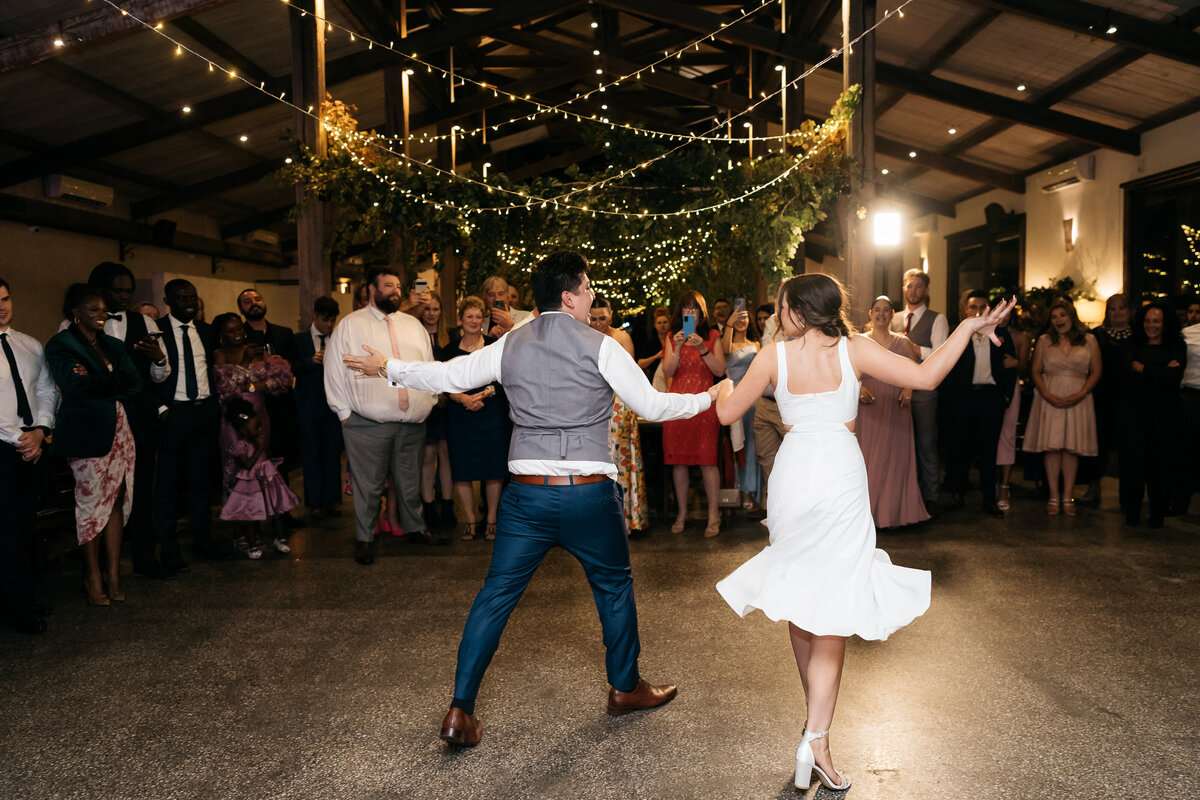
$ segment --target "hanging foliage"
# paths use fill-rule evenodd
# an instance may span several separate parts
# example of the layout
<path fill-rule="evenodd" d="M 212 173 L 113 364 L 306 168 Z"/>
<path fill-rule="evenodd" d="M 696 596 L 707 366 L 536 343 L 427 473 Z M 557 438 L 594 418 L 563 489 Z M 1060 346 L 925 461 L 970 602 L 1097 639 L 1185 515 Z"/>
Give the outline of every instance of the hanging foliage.
<path fill-rule="evenodd" d="M 786 275 L 803 234 L 824 219 L 831 204 L 849 184 L 850 160 L 844 147 L 849 123 L 861 93 L 856 85 L 841 96 L 822 125 L 808 121 L 787 136 L 787 152 L 749 158 L 742 147 L 701 140 L 657 160 L 667 149 L 657 141 L 597 126 L 585 128 L 585 141 L 602 150 L 608 163 L 600 173 L 588 173 L 574 165 L 565 170 L 565 180 L 542 177 L 517 185 L 498 173 L 469 182 L 404 161 L 374 132 L 359 132 L 353 107 L 331 100 L 322 105 L 322 116 L 329 138 L 328 156 L 319 158 L 297 141 L 291 163 L 274 176 L 280 185 L 307 184 L 307 201 L 327 200 L 334 209 L 327 250 L 334 259 L 358 253 L 369 262 L 399 263 L 411 269 L 431 254 L 451 247 L 464 259 L 463 284 L 473 288 L 487 275 L 499 274 L 523 285 L 527 271 L 543 256 L 556 249 L 576 249 L 588 256 L 592 282 L 626 310 L 669 300 L 686 286 L 713 296 L 753 296 L 758 274 L 769 284 Z M 629 175 L 597 185 L 629 169 Z M 507 211 L 487 210 L 518 205 Z"/>

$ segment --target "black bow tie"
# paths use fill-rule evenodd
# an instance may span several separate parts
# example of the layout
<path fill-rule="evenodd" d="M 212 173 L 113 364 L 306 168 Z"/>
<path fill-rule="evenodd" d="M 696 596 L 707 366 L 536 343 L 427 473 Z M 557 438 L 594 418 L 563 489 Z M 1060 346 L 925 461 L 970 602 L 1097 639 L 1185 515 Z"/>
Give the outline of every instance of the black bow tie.
<path fill-rule="evenodd" d="M 107 316 L 108 319 L 114 319 L 120 321 L 122 320 L 122 313 L 108 313 Z"/>

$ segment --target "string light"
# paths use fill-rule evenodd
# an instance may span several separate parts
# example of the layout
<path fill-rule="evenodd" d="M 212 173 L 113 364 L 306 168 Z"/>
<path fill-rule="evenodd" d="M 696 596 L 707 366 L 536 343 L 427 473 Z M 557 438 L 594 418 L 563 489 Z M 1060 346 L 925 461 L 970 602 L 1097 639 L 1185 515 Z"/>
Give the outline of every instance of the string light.
<path fill-rule="evenodd" d="M 668 156 L 685 146 L 681 144 L 633 167 L 629 168 L 607 178 L 602 179 L 586 186 L 580 187 L 557 197 L 548 197 L 531 196 L 502 187 L 490 185 L 481 181 L 433 166 L 427 162 L 423 163 L 390 149 L 384 147 L 380 148 L 404 160 L 411 166 L 421 169 L 427 169 L 450 177 L 454 179 L 476 184 L 486 188 L 488 192 L 498 191 L 512 195 L 517 195 L 527 199 L 524 203 L 491 208 L 473 209 L 477 212 L 482 211 L 502 212 L 506 213 L 511 210 L 523 208 L 527 209 L 539 205 L 544 206 L 548 203 L 552 203 L 592 214 L 594 216 L 600 214 L 626 216 L 647 216 L 656 217 L 684 215 L 689 216 L 694 213 L 698 213 L 742 200 L 778 181 L 795 169 L 803 159 L 797 161 L 794 165 L 779 176 L 765 184 L 752 188 L 743 195 L 712 206 L 705 207 L 701 209 L 687 209 L 677 212 L 631 213 L 614 211 L 609 209 L 590 209 L 585 205 L 564 204 L 564 200 L 573 196 L 600 188 L 614 181 L 632 174 L 639 169 L 643 169 L 651 164 Z M 225 72 L 232 79 L 238 79 L 274 98 L 273 94 L 266 92 L 262 85 L 256 86 L 245 79 L 238 76 L 234 70 L 218 66 L 212 61 L 197 53 L 190 48 L 185 48 L 182 43 L 175 40 L 161 30 L 154 28 L 144 21 L 132 16 L 136 21 L 176 45 L 177 49 L 185 49 L 189 53 L 206 62 L 210 73 L 218 68 Z M 678 136 L 667 134 L 662 134 L 675 139 L 683 139 L 685 144 L 695 140 L 706 139 L 722 126 L 716 124 L 710 131 L 701 135 Z M 311 104 L 306 112 L 298 106 L 284 100 L 285 93 L 281 93 L 278 101 L 300 112 L 321 120 L 313 114 L 314 108 Z M 855 42 L 872 32 L 877 27 L 899 11 L 885 13 L 884 17 L 873 26 L 864 31 L 855 41 Z M 802 75 L 798 76 L 792 83 L 794 84 L 805 78 L 833 57 L 832 56 L 814 65 Z M 442 207 L 453 208 L 470 213 L 471 209 L 463 209 L 451 202 L 438 201 L 434 204 Z M 771 96 L 768 96 L 730 117 L 739 116 L 748 113 Z M 121 9 L 111 0 L 102 0 L 114 10 L 119 10 L 123 15 L 131 16 L 125 9 Z M 720 141 L 738 141 L 736 138 L 728 137 L 712 137 Z M 755 11 L 777 0 L 765 0 Z M 365 168 L 364 164 L 351 153 L 351 158 Z M 419 63 L 424 63 L 413 53 L 411 58 Z M 743 19 L 753 12 L 744 12 L 739 21 Z M 519 99 L 514 95 L 505 93 L 512 99 Z M 281 1 L 294 8 L 288 0 Z M 412 195 L 418 199 L 427 199 L 422 196 Z M 722 29 L 728 25 L 734 23 L 722 23 Z M 789 134 L 784 134 L 775 138 L 784 138 Z M 361 137 L 361 133 L 356 133 L 352 136 Z M 401 188 L 392 185 L 393 191 Z M 907 0 L 904 4 L 905 5 L 915 0 Z M 577 97 L 587 97 L 586 93 Z M 335 140 L 340 142 L 340 138 L 335 136 Z M 374 136 L 376 140 L 384 137 Z M 778 91 L 782 91 L 785 87 L 781 87 Z M 529 100 L 529 94 L 524 99 Z M 824 125 L 830 125 L 829 120 Z M 350 153 L 349 147 L 345 149 Z M 372 170 L 372 174 L 378 175 Z M 494 131 L 497 126 L 493 126 Z"/>

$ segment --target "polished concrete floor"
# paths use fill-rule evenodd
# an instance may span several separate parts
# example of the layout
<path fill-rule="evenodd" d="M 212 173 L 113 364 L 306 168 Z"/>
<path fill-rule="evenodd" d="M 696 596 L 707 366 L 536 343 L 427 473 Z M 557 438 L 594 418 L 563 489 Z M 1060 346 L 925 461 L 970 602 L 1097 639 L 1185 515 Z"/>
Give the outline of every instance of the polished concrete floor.
<path fill-rule="evenodd" d="M 75 563 L 52 567 L 41 582 L 52 609 L 49 632 L 39 637 L 0 632 L 0 797 L 5 798 L 642 798 L 798 798 L 790 780 L 805 707 L 784 627 L 757 615 L 742 621 L 721 601 L 712 584 L 766 543 L 762 526 L 740 519 L 714 540 L 703 539 L 701 522 L 674 536 L 661 526 L 632 546 L 646 678 L 680 684 L 678 700 L 653 712 L 611 719 L 603 713 L 606 686 L 597 616 L 579 565 L 560 550 L 548 557 L 512 619 L 478 699 L 485 739 L 473 751 L 448 750 L 435 734 L 450 697 L 457 641 L 469 604 L 485 573 L 490 545 L 482 540 L 439 549 L 387 540 L 373 567 L 353 563 L 349 515 L 296 533 L 294 557 L 267 556 L 260 562 L 199 563 L 170 583 L 127 579 L 127 604 L 86 608 Z M 1007 520 L 993 520 L 962 509 L 910 531 L 879 536 L 895 562 L 933 570 L 934 598 L 928 613 L 884 643 L 851 640 L 832 740 L 837 765 L 853 777 L 855 798 L 1195 798 L 1200 795 L 1200 590 L 1200 517 L 1172 518 L 1163 531 L 1127 528 L 1111 502 L 1073 518 L 1046 518 L 1037 499 L 1019 495 Z"/>

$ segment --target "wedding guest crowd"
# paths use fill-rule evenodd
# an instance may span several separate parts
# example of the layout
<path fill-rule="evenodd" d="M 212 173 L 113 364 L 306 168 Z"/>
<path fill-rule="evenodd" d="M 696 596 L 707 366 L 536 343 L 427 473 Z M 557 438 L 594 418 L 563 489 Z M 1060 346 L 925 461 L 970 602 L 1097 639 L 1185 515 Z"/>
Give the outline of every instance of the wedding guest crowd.
<path fill-rule="evenodd" d="M 87 604 L 104 607 L 127 599 L 120 558 L 126 538 L 135 576 L 165 580 L 190 571 L 178 531 L 178 516 L 186 516 L 191 559 L 264 558 L 264 551 L 291 552 L 292 511 L 302 502 L 289 488 L 288 467 L 301 463 L 305 520 L 340 517 L 342 451 L 354 507 L 355 561 L 371 565 L 383 532 L 426 545 L 449 545 L 448 527 L 464 540 L 495 538 L 511 437 L 508 400 L 500 382 L 441 396 L 353 376 L 341 359 L 366 347 L 408 361 L 448 361 L 484 348 L 537 314 L 520 309 L 521 288 L 495 275 L 451 309 L 420 280 L 408 288 L 393 267 L 372 267 L 354 294 L 355 310 L 339 321 L 339 304 L 330 296 L 315 299 L 309 327 L 298 332 L 268 320 L 268 302 L 255 287 L 240 292 L 234 309 L 204 321 L 196 285 L 182 278 L 163 286 L 164 315 L 150 302 L 135 302 L 135 275 L 121 263 L 104 262 L 65 293 L 60 331 L 44 345 L 13 328 L 14 299 L 8 283 L 0 279 L 0 550 L 3 611 L 16 630 L 37 634 L 47 627 L 32 584 L 38 470 L 48 456 L 69 468 L 74 485 L 72 512 Z M 1187 509 L 1200 481 L 1200 462 L 1190 456 L 1200 445 L 1200 297 L 1133 307 L 1126 294 L 1107 297 L 1103 322 L 1089 332 L 1066 296 L 1050 301 L 1041 325 L 1016 314 L 991 337 L 975 337 L 938 391 L 919 392 L 862 374 L 855 434 L 862 450 L 875 526 L 882 530 L 916 525 L 963 505 L 967 490 L 978 488 L 983 512 L 1000 518 L 1013 507 L 1012 468 L 1023 463 L 1025 481 L 1045 490 L 1047 515 L 1077 516 L 1075 484 L 1089 485 L 1079 504 L 1099 502 L 1101 479 L 1116 468 L 1125 523 L 1139 526 L 1148 495 L 1150 528 Z M 675 510 L 672 533 L 683 533 L 688 518 L 691 468 L 699 468 L 709 538 L 722 532 L 721 490 L 734 494 L 727 504 L 761 517 L 774 458 L 786 434 L 770 384 L 746 413 L 723 430 L 714 411 L 662 425 L 662 461 L 644 458 L 637 416 L 619 397 L 614 398 L 608 432 L 630 536 L 650 528 L 647 475 L 669 475 Z M 671 308 L 649 307 L 645 313 L 646 337 L 633 337 L 608 298 L 595 296 L 589 325 L 615 341 L 661 392 L 698 393 L 724 377 L 740 382 L 761 350 L 785 340 L 774 305 L 717 299 L 710 312 L 702 293 L 688 289 Z M 917 363 L 927 358 L 950 334 L 950 319 L 929 307 L 930 279 L 922 270 L 907 271 L 899 310 L 887 296 L 875 298 L 862 336 Z M 985 315 L 994 298 L 976 289 L 963 293 L 959 317 Z M 1023 420 L 1022 385 L 1033 402 Z"/>

